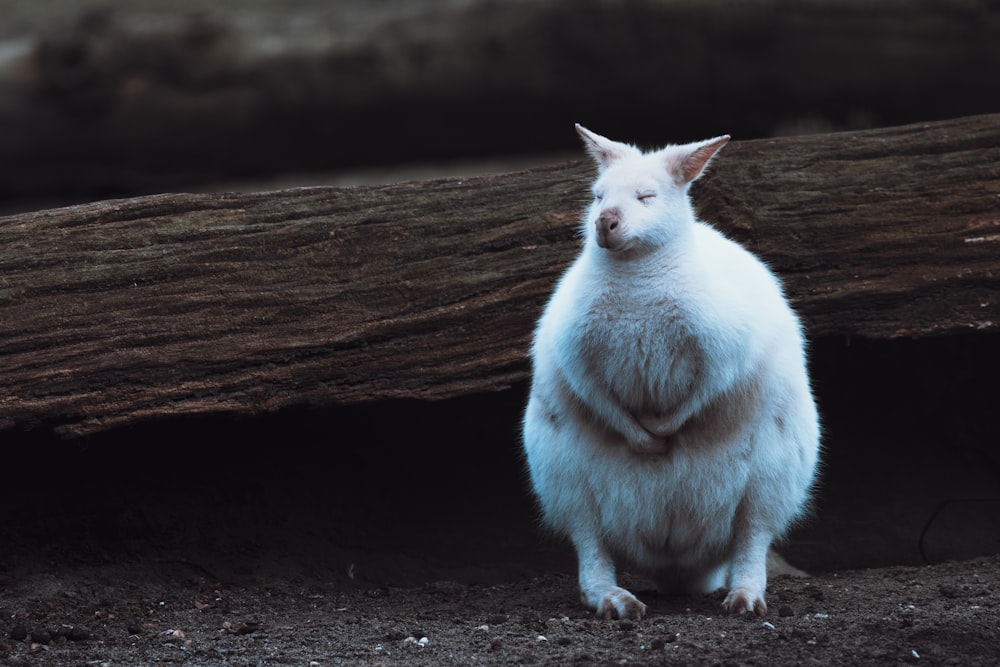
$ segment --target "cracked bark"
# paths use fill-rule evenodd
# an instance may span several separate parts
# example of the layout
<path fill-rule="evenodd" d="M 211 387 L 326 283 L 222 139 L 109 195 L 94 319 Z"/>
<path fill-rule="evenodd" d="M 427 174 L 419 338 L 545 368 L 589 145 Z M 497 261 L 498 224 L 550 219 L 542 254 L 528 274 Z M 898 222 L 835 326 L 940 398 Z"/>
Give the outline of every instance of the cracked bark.
<path fill-rule="evenodd" d="M 527 349 L 533 325 L 555 281 L 578 249 L 577 224 L 593 169 L 583 161 L 506 175 L 345 189 L 313 188 L 248 194 L 171 194 L 102 202 L 0 218 L 0 429 L 44 425 L 73 437 L 155 417 L 225 412 L 259 413 L 296 405 L 346 404 L 385 398 L 435 399 L 505 388 L 528 377 Z M 810 336 L 913 337 L 997 331 L 1000 319 L 1000 114 L 868 131 L 730 143 L 692 193 L 701 215 L 766 259 L 782 278 Z"/>

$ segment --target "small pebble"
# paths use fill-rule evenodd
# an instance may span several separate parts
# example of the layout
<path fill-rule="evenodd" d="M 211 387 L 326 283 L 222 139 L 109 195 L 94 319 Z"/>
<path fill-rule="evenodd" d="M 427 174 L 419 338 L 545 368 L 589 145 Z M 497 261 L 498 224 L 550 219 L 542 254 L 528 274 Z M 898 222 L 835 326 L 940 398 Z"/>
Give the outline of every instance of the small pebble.
<path fill-rule="evenodd" d="M 778 609 L 778 613 L 779 617 L 789 617 L 794 616 L 795 613 L 791 606 L 785 605 L 781 605 Z"/>
<path fill-rule="evenodd" d="M 52 637 L 48 631 L 42 630 L 40 631 L 32 631 L 31 636 L 31 642 L 39 644 L 48 645 L 52 641 Z"/>
<path fill-rule="evenodd" d="M 83 641 L 91 639 L 91 633 L 85 628 L 81 626 L 74 626 L 67 633 L 67 638 L 72 641 Z"/>
<path fill-rule="evenodd" d="M 655 650 L 661 650 L 665 648 L 667 642 L 662 638 L 655 638 L 651 643 L 651 648 Z"/>
<path fill-rule="evenodd" d="M 15 625 L 10 631 L 9 635 L 10 639 L 17 641 L 24 641 L 28 636 L 28 631 L 26 627 L 22 625 Z"/>
<path fill-rule="evenodd" d="M 557 640 L 557 644 L 563 646 L 567 646 L 572 643 L 572 642 L 571 638 L 567 637 L 563 636 L 565 637 L 561 637 Z"/>

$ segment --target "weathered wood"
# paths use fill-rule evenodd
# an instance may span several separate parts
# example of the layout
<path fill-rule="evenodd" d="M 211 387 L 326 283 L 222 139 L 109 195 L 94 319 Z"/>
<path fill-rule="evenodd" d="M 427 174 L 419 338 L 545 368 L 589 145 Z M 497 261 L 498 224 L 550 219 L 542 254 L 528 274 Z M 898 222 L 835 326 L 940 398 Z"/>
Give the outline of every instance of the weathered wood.
<path fill-rule="evenodd" d="M 504 388 L 527 377 L 526 349 L 534 322 L 555 280 L 578 249 L 577 222 L 592 174 L 590 163 L 581 162 L 507 175 L 348 189 L 314 188 L 252 194 L 198 195 L 175 194 L 102 202 L 0 219 L 0 428 L 45 423 L 73 436 L 152 417 L 226 411 L 257 413 L 294 405 L 348 403 L 387 397 L 437 398 Z M 1000 114 L 856 133 L 731 143 L 694 191 L 701 213 L 767 259 L 784 278 L 811 336 L 928 336 L 970 331 L 997 331 L 1000 319 Z"/>

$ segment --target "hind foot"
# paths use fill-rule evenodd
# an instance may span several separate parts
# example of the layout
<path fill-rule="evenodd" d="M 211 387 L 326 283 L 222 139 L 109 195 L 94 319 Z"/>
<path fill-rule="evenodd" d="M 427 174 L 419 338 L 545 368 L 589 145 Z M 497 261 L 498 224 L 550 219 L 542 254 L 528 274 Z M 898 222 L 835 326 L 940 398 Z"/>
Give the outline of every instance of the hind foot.
<path fill-rule="evenodd" d="M 644 617 L 647 607 L 626 589 L 617 586 L 602 592 L 599 596 L 592 596 L 584 595 L 584 603 L 596 610 L 597 616 L 607 620 L 620 619 L 638 620 Z"/>
<path fill-rule="evenodd" d="M 757 592 L 744 587 L 739 587 L 731 590 L 726 597 L 722 604 L 723 608 L 730 613 L 743 615 L 750 611 L 758 616 L 764 616 L 767 612 L 767 607 L 763 596 L 763 592 Z"/>

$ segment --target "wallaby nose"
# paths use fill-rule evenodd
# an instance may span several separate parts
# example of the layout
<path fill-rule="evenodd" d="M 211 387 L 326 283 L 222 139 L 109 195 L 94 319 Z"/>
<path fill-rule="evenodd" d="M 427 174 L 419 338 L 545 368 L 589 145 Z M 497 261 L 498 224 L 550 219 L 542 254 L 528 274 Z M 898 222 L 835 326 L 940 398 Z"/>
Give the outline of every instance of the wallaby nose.
<path fill-rule="evenodd" d="M 608 248 L 616 245 L 616 241 L 617 233 L 621 225 L 621 213 L 619 209 L 615 208 L 610 208 L 601 212 L 596 223 L 598 245 L 603 248 Z"/>
<path fill-rule="evenodd" d="M 620 211 L 616 208 L 611 208 L 601 212 L 598 223 L 600 227 L 608 231 L 614 231 L 620 225 Z"/>

